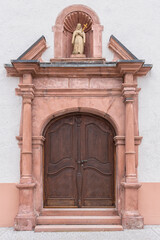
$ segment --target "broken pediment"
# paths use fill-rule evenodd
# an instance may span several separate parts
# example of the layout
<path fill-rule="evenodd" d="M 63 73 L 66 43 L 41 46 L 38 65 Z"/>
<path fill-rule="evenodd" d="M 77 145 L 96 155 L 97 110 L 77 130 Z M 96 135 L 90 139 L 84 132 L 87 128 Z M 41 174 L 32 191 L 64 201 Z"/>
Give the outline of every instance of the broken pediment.
<path fill-rule="evenodd" d="M 108 46 L 114 53 L 114 61 L 121 60 L 119 59 L 128 60 L 137 60 L 138 58 L 134 55 L 133 54 L 133 53 L 124 46 L 115 36 L 111 35 Z"/>
<path fill-rule="evenodd" d="M 41 57 L 43 53 L 47 48 L 46 44 L 46 40 L 44 36 L 42 36 L 32 45 L 21 55 L 16 59 L 19 60 L 37 60 L 42 61 Z"/>
<path fill-rule="evenodd" d="M 28 49 L 17 58 L 17 60 L 39 60 L 41 63 L 42 61 L 41 57 L 45 50 L 47 49 L 46 40 L 44 36 L 41 36 L 38 40 L 31 45 Z M 111 35 L 110 38 L 108 45 L 108 46 L 114 53 L 114 61 L 121 60 L 137 60 L 138 58 L 127 48 L 118 40 L 115 36 Z"/>
<path fill-rule="evenodd" d="M 65 77 L 67 73 L 70 77 L 74 76 L 79 77 L 93 76 L 114 77 L 122 77 L 125 72 L 129 72 L 133 73 L 137 76 L 142 76 L 147 74 L 152 67 L 152 65 L 144 63 L 144 60 L 140 60 L 135 57 L 119 40 L 112 35 L 109 42 L 109 48 L 115 53 L 116 59 L 113 61 L 107 61 L 103 58 L 94 58 L 96 57 L 79 59 L 63 58 L 55 58 L 51 59 L 50 63 L 42 62 L 41 55 L 47 48 L 46 44 L 46 40 L 44 36 L 41 37 L 30 47 L 19 57 L 15 60 L 11 60 L 11 64 L 6 64 L 5 66 L 8 75 L 13 76 L 21 76 L 25 73 L 31 72 L 35 75 L 42 75 L 40 76 L 48 75 Z"/>
<path fill-rule="evenodd" d="M 142 76 L 147 74 L 153 66 L 143 62 L 145 61 L 139 59 L 124 46 L 115 36 L 111 35 L 108 46 L 114 53 L 114 59 L 111 61 L 106 61 L 106 59 L 102 57 L 102 35 L 103 27 L 100 23 L 98 15 L 91 9 L 83 5 L 73 5 L 66 8 L 58 15 L 54 26 L 52 29 L 54 32 L 54 58 L 50 58 L 50 62 L 42 62 L 41 56 L 47 48 L 45 36 L 42 36 L 20 56 L 16 60 L 12 60 L 10 64 L 5 65 L 8 75 L 13 76 L 21 76 L 26 73 L 30 73 L 34 75 L 46 76 L 63 77 L 69 76 L 70 77 L 122 77 L 126 73 L 131 73 L 137 76 Z M 77 24 L 78 22 L 82 26 L 87 24 L 87 28 L 81 29 L 86 33 L 86 38 L 84 56 L 86 57 L 70 57 L 73 50 L 71 38 Z"/>

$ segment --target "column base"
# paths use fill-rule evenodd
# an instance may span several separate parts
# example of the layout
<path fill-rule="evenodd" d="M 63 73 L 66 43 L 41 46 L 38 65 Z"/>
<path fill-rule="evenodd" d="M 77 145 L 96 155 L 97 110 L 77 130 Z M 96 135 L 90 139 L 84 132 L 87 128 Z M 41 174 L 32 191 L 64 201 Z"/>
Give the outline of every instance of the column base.
<path fill-rule="evenodd" d="M 36 221 L 36 216 L 34 212 L 33 195 L 36 184 L 32 182 L 30 183 L 26 182 L 28 183 L 23 183 L 17 184 L 17 188 L 19 188 L 19 210 L 17 215 L 15 218 L 15 230 L 20 231 L 31 231 L 34 229 Z"/>
<path fill-rule="evenodd" d="M 140 216 L 132 216 L 134 215 L 130 216 L 129 215 L 127 216 L 122 216 L 122 224 L 124 229 L 143 229 L 144 227 L 144 221 L 143 217 L 139 215 Z"/>
<path fill-rule="evenodd" d="M 15 223 L 14 227 L 16 231 L 31 231 L 35 228 L 36 220 L 36 216 L 34 215 L 26 215 L 22 214 L 24 215 L 18 215 L 16 216 L 14 221 Z"/>
<path fill-rule="evenodd" d="M 137 182 L 133 183 L 135 182 L 126 183 L 128 182 L 122 182 L 121 184 L 124 190 L 124 208 L 122 214 L 122 224 L 125 229 L 142 229 L 144 226 L 144 222 L 143 218 L 140 214 L 138 210 L 138 189 L 140 188 L 141 184 Z"/>

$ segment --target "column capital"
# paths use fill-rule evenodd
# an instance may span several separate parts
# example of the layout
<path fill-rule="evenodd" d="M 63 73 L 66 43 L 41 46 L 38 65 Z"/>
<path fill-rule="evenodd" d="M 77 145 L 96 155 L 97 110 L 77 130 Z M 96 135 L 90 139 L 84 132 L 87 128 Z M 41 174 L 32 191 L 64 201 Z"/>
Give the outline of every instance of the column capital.
<path fill-rule="evenodd" d="M 122 94 L 124 98 L 124 100 L 126 103 L 129 102 L 133 102 L 134 101 L 134 97 L 136 94 L 136 88 L 134 87 L 124 87 L 122 90 Z"/>
<path fill-rule="evenodd" d="M 16 94 L 23 97 L 23 103 L 31 103 L 31 102 L 34 97 L 35 89 L 34 84 L 19 84 L 18 86 L 20 87 L 16 89 Z"/>
<path fill-rule="evenodd" d="M 122 94 L 124 98 L 124 101 L 127 102 L 133 102 L 134 100 L 134 96 L 136 93 L 137 84 L 135 83 L 134 82 L 134 78 L 133 73 L 125 72 L 124 75 L 124 83 L 122 85 Z"/>
<path fill-rule="evenodd" d="M 135 88 L 125 88 L 127 89 L 123 89 L 122 94 L 124 98 L 124 102 L 126 103 L 135 101 L 134 100 L 134 97 L 136 94 Z"/>
<path fill-rule="evenodd" d="M 122 84 L 122 96 L 124 97 L 124 101 L 127 102 L 133 102 L 134 100 L 134 96 L 138 93 L 136 92 L 137 88 L 137 84 L 133 82 L 126 82 Z"/>
<path fill-rule="evenodd" d="M 134 101 L 134 97 L 136 94 L 136 92 L 137 84 L 135 83 L 134 82 L 133 74 L 131 73 L 125 73 L 124 76 L 124 83 L 122 85 L 122 94 L 124 98 L 124 101 L 127 102 L 132 102 Z"/>
<path fill-rule="evenodd" d="M 33 96 L 28 94 L 27 95 L 23 95 L 23 104 L 31 104 L 32 102 Z"/>
<path fill-rule="evenodd" d="M 116 136 L 115 135 L 114 140 L 116 146 L 119 145 L 125 145 L 125 136 Z"/>
<path fill-rule="evenodd" d="M 43 146 L 45 140 L 44 136 L 32 136 L 32 145 L 37 145 L 35 146 L 39 145 L 42 145 Z"/>

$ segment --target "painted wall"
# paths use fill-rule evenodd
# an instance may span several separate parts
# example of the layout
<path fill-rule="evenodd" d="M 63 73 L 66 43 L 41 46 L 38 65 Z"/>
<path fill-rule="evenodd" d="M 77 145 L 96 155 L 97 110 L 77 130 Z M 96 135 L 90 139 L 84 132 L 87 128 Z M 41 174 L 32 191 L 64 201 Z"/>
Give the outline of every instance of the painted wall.
<path fill-rule="evenodd" d="M 142 89 L 139 99 L 139 118 L 140 134 L 143 138 L 139 153 L 139 180 L 143 182 L 160 182 L 160 166 L 159 162 L 160 150 L 160 130 L 159 126 L 160 118 L 160 112 L 159 108 L 160 96 L 159 92 L 160 88 L 160 80 L 159 82 L 160 70 L 159 66 L 160 60 L 160 56 L 158 52 L 160 48 L 160 30 L 159 26 L 160 18 L 160 0 L 115 0 L 101 0 L 98 5 L 96 0 L 34 0 L 30 1 L 26 0 L 7 0 L 1 1 L 0 14 L 0 44 L 1 48 L 0 57 L 0 94 L 1 98 L 0 105 L 1 112 L 0 123 L 0 182 L 4 183 L 19 182 L 19 149 L 16 141 L 15 136 L 19 134 L 19 127 L 21 107 L 21 99 L 15 96 L 14 90 L 18 83 L 18 79 L 7 77 L 3 64 L 10 62 L 10 59 L 15 59 L 29 47 L 34 42 L 42 35 L 45 36 L 49 47 L 42 57 L 46 61 L 53 57 L 53 33 L 51 29 L 55 22 L 57 16 L 62 9 L 73 4 L 83 4 L 88 6 L 95 10 L 99 17 L 102 25 L 104 25 L 103 40 L 103 56 L 110 62 L 113 57 L 112 53 L 107 47 L 110 35 L 113 34 L 139 58 L 146 60 L 146 63 L 152 63 L 154 66 L 148 76 L 139 79 L 139 85 Z"/>
<path fill-rule="evenodd" d="M 140 189 L 139 190 L 139 210 L 140 214 L 144 217 L 144 224 L 154 224 L 152 225 L 160 224 L 160 206 L 159 202 L 160 192 L 160 183 L 143 183 Z M 14 226 L 14 219 L 18 210 L 19 194 L 19 192 L 17 188 L 15 183 L 0 183 L 0 227 L 10 227 Z"/>

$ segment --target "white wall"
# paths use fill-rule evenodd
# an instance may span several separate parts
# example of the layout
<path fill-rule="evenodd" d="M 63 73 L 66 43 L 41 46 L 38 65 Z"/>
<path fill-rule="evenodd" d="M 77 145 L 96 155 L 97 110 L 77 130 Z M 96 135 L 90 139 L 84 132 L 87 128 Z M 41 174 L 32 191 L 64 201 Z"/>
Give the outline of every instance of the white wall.
<path fill-rule="evenodd" d="M 160 66 L 160 54 L 158 53 L 160 48 L 160 29 L 159 25 L 160 21 L 160 0 L 154 0 L 95 0 L 31 0 L 0 0 L 0 97 L 1 95 L 0 106 L 1 113 L 0 122 L 0 182 L 19 182 L 19 149 L 15 137 L 19 132 L 19 127 L 21 107 L 21 99 L 14 94 L 14 90 L 17 86 L 18 82 L 18 78 L 11 78 L 7 77 L 3 65 L 5 63 L 10 63 L 10 59 L 15 59 L 21 54 L 42 35 L 45 35 L 49 47 L 42 57 L 46 61 L 53 57 L 53 34 L 51 28 L 54 24 L 57 16 L 62 9 L 73 4 L 83 4 L 88 6 L 95 10 L 99 17 L 102 25 L 104 25 L 103 40 L 103 56 L 108 60 L 112 60 L 112 54 L 107 47 L 110 35 L 113 34 L 139 58 L 146 60 L 146 63 L 152 63 L 154 67 L 147 77 L 139 78 L 139 85 L 142 89 L 140 94 L 139 103 L 139 118 L 140 134 L 144 138 L 140 147 L 139 160 L 139 177 L 140 181 L 146 181 L 150 182 L 155 181 L 160 182 L 160 165 L 159 161 L 160 157 L 160 110 L 159 106 L 160 98 Z"/>

